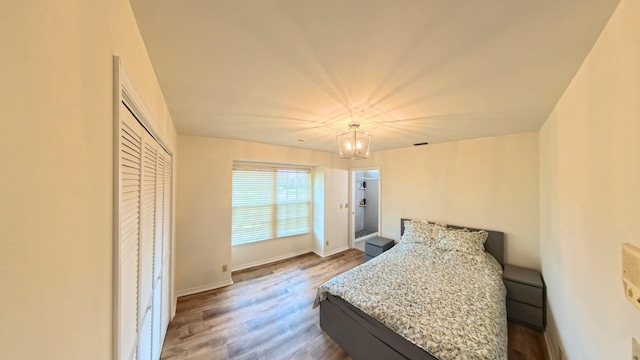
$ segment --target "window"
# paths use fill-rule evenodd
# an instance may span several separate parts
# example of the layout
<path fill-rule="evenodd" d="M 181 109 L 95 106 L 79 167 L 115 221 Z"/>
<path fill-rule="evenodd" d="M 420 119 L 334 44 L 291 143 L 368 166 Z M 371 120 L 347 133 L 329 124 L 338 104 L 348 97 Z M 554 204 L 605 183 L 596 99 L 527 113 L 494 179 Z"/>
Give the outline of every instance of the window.
<path fill-rule="evenodd" d="M 261 165 L 234 164 L 232 183 L 232 244 L 235 245 L 282 237 L 305 234 L 310 232 L 310 169 Z"/>

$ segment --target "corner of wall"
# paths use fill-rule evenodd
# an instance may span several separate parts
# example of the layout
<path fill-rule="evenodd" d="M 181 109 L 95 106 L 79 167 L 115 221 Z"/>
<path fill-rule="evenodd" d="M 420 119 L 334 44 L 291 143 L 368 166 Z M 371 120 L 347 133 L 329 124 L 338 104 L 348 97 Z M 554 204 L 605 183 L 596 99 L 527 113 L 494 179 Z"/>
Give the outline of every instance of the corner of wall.
<path fill-rule="evenodd" d="M 639 82 L 629 80 L 639 73 L 640 51 L 638 53 L 640 0 L 622 0 L 616 9 L 580 68 L 538 133 L 539 150 L 540 212 L 540 250 L 542 270 L 547 286 L 547 329 L 545 336 L 553 360 L 569 358 L 630 358 L 629 339 L 637 334 L 637 314 L 623 302 L 620 287 L 620 243 L 635 236 L 633 215 L 638 213 L 637 183 L 640 178 L 640 169 L 637 165 L 637 155 L 640 147 L 633 137 L 638 131 L 638 114 L 637 99 L 640 94 Z M 579 326 L 585 316 L 593 326 Z M 588 282 L 575 281 L 577 277 L 588 278 Z"/>
<path fill-rule="evenodd" d="M 324 215 L 325 209 L 325 203 L 324 199 L 325 195 L 325 176 L 323 167 L 318 166 L 314 168 L 313 195 L 313 252 L 320 256 L 324 256 L 325 246 L 324 247 L 325 239 L 325 228 L 324 230 L 325 219 Z"/>
<path fill-rule="evenodd" d="M 560 360 L 562 346 L 553 314 L 547 303 L 546 316 L 547 326 L 544 335 L 546 345 L 550 360 Z"/>

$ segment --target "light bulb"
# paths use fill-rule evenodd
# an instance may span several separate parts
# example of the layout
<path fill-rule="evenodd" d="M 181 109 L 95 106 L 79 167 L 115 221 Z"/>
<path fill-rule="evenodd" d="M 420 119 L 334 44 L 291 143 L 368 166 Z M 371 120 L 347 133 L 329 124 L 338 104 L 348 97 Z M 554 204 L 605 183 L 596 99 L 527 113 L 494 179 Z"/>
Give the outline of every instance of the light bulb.
<path fill-rule="evenodd" d="M 361 149 L 362 147 L 361 143 L 358 139 L 356 146 L 357 149 Z"/>
<path fill-rule="evenodd" d="M 350 151 L 352 150 L 352 146 L 349 140 L 346 145 L 348 150 Z"/>

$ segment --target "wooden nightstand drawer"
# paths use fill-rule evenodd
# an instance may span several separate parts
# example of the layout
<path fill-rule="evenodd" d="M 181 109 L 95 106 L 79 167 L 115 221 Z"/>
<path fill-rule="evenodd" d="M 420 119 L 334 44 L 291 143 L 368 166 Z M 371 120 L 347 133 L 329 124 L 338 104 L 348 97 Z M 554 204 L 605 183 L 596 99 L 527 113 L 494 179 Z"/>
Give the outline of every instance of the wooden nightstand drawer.
<path fill-rule="evenodd" d="M 543 307 L 543 289 L 540 287 L 536 287 L 519 283 L 517 282 L 505 279 L 504 283 L 506 287 L 507 291 L 507 298 L 511 299 L 541 308 Z"/>
<path fill-rule="evenodd" d="M 508 318 L 515 321 L 522 322 L 526 324 L 534 327 L 539 330 L 543 330 L 544 326 L 544 320 L 543 309 L 541 308 L 519 302 L 511 299 L 507 299 L 507 308 Z"/>

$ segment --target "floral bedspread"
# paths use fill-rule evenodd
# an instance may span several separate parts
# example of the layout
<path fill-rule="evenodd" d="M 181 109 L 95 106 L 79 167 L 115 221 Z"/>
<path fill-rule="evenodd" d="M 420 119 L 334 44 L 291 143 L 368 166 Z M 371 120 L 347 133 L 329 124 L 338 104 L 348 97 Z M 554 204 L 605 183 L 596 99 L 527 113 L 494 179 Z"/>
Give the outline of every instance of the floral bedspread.
<path fill-rule="evenodd" d="M 505 301 L 506 292 L 502 279 L 502 268 L 492 256 L 484 252 L 473 255 L 452 251 L 445 251 L 425 244 L 401 243 L 379 256 L 365 263 L 335 277 L 320 286 L 314 305 L 325 299 L 328 293 L 342 298 L 431 354 L 441 360 L 479 359 L 507 359 L 507 325 Z"/>

